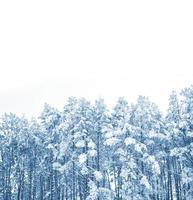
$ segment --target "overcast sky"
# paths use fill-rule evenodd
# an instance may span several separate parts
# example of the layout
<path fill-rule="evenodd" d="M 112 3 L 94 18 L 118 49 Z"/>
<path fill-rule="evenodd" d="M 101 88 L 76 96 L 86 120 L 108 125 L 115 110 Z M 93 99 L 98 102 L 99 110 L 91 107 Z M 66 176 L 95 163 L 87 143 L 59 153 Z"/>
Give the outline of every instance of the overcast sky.
<path fill-rule="evenodd" d="M 36 116 L 40 113 L 45 102 L 61 109 L 69 96 L 85 97 L 92 100 L 102 96 L 111 107 L 119 96 L 124 96 L 129 102 L 133 102 L 139 94 L 147 96 L 159 106 L 162 111 L 166 111 L 169 95 L 172 90 L 179 90 L 193 83 L 193 1 L 166 0 L 158 1 L 137 1 L 91 0 L 65 1 L 35 0 L 31 1 L 21 0 L 0 1 L 0 116 L 5 112 L 13 112 L 19 115 L 24 114 L 29 117 Z"/>

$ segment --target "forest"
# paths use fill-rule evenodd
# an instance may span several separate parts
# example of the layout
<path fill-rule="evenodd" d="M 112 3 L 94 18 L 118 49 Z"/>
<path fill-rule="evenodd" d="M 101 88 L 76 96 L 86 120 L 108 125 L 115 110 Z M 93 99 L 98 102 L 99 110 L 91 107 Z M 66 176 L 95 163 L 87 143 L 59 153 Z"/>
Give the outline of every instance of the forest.
<path fill-rule="evenodd" d="M 109 109 L 101 98 L 92 103 L 83 98 L 70 97 L 61 111 L 45 103 L 39 117 L 30 119 L 18 116 L 12 113 L 7 113 L 2 116 L 0 122 L 0 200 L 193 200 L 193 85 L 178 92 L 173 91 L 169 97 L 167 113 L 162 114 L 157 105 L 150 101 L 147 97 L 139 96 L 136 102 L 130 104 L 125 98 L 120 97 L 113 108 Z"/>

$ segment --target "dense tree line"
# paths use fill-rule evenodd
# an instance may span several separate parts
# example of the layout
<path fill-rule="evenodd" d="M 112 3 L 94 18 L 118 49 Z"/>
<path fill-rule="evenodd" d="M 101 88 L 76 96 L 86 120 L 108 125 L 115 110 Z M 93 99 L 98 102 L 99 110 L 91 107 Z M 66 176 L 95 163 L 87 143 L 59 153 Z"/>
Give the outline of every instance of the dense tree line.
<path fill-rule="evenodd" d="M 156 105 L 147 98 L 140 96 L 135 104 L 129 104 L 124 98 L 120 98 L 112 111 L 108 111 L 107 107 L 102 99 L 97 100 L 94 106 L 85 99 L 70 98 L 61 112 L 45 103 L 43 111 L 38 119 L 27 120 L 25 117 L 19 117 L 11 113 L 3 115 L 0 122 L 0 199 L 5 200 L 193 200 L 193 86 L 183 89 L 178 95 L 175 91 L 170 95 L 167 116 L 163 116 Z"/>

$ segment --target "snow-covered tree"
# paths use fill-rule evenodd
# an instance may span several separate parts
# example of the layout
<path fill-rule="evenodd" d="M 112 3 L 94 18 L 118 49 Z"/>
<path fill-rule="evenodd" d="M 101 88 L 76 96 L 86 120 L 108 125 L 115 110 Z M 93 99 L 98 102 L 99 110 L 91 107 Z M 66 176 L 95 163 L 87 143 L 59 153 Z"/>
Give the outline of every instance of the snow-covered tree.
<path fill-rule="evenodd" d="M 146 97 L 139 96 L 138 101 L 130 105 L 123 97 L 119 98 L 115 106 L 110 113 L 107 108 L 103 99 L 98 99 L 93 105 L 84 98 L 80 99 L 72 97 L 69 98 L 62 111 L 60 111 L 46 104 L 39 118 L 29 120 L 24 117 L 19 117 L 12 113 L 3 115 L 0 121 L 0 199 L 5 200 L 115 200 L 193 200 L 193 194 L 193 86 L 183 89 L 180 94 L 173 92 L 170 97 L 168 110 L 165 117 L 162 115 L 157 106 Z"/>

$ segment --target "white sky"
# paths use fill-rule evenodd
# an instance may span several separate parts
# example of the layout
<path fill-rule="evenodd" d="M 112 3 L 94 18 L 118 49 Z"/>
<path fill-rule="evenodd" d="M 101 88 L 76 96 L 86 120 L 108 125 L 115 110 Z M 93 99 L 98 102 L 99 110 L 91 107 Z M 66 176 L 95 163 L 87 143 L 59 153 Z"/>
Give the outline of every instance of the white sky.
<path fill-rule="evenodd" d="M 36 0 L 30 1 L 24 0 L 0 1 L 0 115 L 6 112 L 13 112 L 20 115 L 24 113 L 28 116 L 36 116 L 41 112 L 44 101 L 58 108 L 62 108 L 69 96 L 85 97 L 88 99 L 93 100 L 100 96 L 106 100 L 106 104 L 112 106 L 119 96 L 125 96 L 129 102 L 135 101 L 139 94 L 147 96 L 159 106 L 162 111 L 166 111 L 169 95 L 172 90 L 178 90 L 193 84 L 193 1 L 164 0 L 160 1 L 139 0 L 131 1 L 98 0 L 64 1 Z"/>

